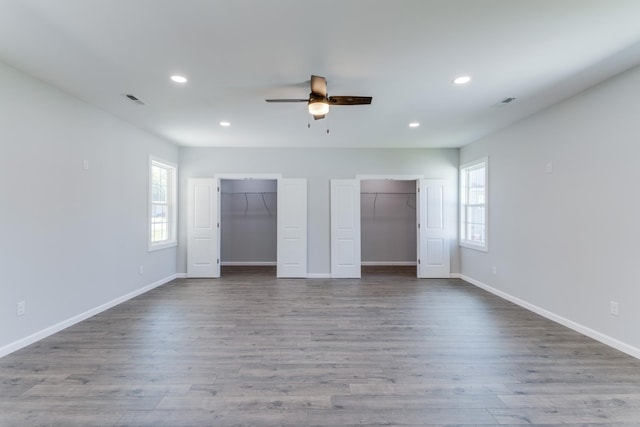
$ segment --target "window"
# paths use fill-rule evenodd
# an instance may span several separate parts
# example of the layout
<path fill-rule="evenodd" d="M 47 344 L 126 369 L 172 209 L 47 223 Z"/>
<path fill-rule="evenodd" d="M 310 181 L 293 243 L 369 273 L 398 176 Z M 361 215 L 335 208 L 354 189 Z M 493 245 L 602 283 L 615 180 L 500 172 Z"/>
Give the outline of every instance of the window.
<path fill-rule="evenodd" d="M 167 162 L 150 157 L 149 174 L 150 172 L 149 205 L 149 250 L 156 250 L 177 245 L 176 207 L 177 195 L 177 167 Z"/>
<path fill-rule="evenodd" d="M 487 236 L 487 207 L 488 161 L 488 157 L 474 162 L 463 165 L 460 168 L 460 245 L 466 247 L 484 251 L 488 251 Z"/>

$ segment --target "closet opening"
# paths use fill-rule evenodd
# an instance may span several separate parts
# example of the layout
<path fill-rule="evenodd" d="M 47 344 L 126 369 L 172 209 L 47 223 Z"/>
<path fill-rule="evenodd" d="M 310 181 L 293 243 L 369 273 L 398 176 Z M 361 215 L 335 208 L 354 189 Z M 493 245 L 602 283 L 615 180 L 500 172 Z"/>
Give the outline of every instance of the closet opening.
<path fill-rule="evenodd" d="M 360 181 L 361 258 L 361 276 L 382 275 L 406 275 L 412 277 L 416 277 L 417 243 L 417 231 L 416 180 L 368 179 Z"/>
<path fill-rule="evenodd" d="M 221 274 L 227 276 L 239 272 L 253 272 L 257 275 L 263 275 L 276 276 L 277 254 L 277 210 L 278 200 L 277 195 L 278 183 L 277 179 L 220 179 L 220 258 Z"/>

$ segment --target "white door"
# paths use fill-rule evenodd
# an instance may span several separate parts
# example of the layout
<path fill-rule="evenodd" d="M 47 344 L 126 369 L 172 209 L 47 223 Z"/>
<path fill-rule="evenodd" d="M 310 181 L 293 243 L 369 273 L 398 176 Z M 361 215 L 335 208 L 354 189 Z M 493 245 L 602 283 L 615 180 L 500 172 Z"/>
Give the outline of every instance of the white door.
<path fill-rule="evenodd" d="M 422 278 L 450 278 L 450 254 L 446 210 L 446 181 L 438 179 L 419 179 L 418 184 L 418 213 L 417 217 L 418 227 L 418 243 L 417 247 L 418 263 L 417 277 Z"/>
<path fill-rule="evenodd" d="M 361 247 L 360 224 L 360 186 L 358 180 L 340 179 L 333 179 L 331 184 L 331 278 L 361 278 Z"/>
<path fill-rule="evenodd" d="M 307 179 L 279 179 L 277 193 L 277 278 L 307 278 Z"/>
<path fill-rule="evenodd" d="M 218 213 L 219 183 L 217 179 L 207 178 L 188 178 L 188 224 L 187 237 L 188 241 L 187 252 L 187 277 L 194 278 L 215 278 L 220 277 L 219 248 L 219 228 Z"/>

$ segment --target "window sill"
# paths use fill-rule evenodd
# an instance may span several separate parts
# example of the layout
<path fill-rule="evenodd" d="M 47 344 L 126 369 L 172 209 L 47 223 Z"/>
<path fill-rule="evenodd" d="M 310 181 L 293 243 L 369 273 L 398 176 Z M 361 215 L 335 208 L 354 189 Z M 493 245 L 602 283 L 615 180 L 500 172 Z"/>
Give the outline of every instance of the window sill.
<path fill-rule="evenodd" d="M 488 252 L 488 248 L 487 244 L 481 245 L 473 243 L 466 241 L 460 241 L 458 246 L 462 247 L 479 251 L 484 252 Z"/>
<path fill-rule="evenodd" d="M 171 241 L 169 242 L 160 243 L 154 244 L 149 244 L 148 248 L 148 252 L 151 252 L 168 248 L 175 247 L 177 246 L 177 241 Z"/>

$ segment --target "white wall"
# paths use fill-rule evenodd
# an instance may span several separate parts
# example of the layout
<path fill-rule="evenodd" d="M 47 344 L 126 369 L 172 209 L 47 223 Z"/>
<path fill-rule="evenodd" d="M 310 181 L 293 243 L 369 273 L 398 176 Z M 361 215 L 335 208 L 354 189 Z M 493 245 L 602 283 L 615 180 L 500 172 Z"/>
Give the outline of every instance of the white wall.
<path fill-rule="evenodd" d="M 212 148 L 181 148 L 180 149 L 181 217 L 186 218 L 186 183 L 188 177 L 212 177 L 217 173 L 245 173 L 250 174 L 267 173 L 282 174 L 284 178 L 308 178 L 308 258 L 310 275 L 328 275 L 330 271 L 330 211 L 329 198 L 330 178 L 354 178 L 358 175 L 384 174 L 393 175 L 423 175 L 427 178 L 443 178 L 450 179 L 453 205 L 452 210 L 456 216 L 458 149 L 336 149 L 308 148 L 296 149 L 274 148 L 270 149 Z M 178 272 L 186 272 L 186 221 L 180 221 L 180 247 L 178 255 Z M 457 235 L 453 229 L 452 272 L 459 272 L 458 250 L 455 241 Z"/>
<path fill-rule="evenodd" d="M 148 158 L 151 154 L 176 162 L 178 149 L 54 88 L 0 63 L 0 267 L 0 356 L 23 345 L 42 332 L 176 273 L 176 248 L 147 253 L 147 228 Z M 26 315 L 16 317 L 16 304 L 19 300 L 26 302 Z M 89 163 L 89 171 L 82 170 L 85 158 Z M 144 265 L 144 273 L 139 275 L 139 265 Z"/>
<path fill-rule="evenodd" d="M 462 274 L 539 310 L 594 337 L 640 357 L 640 287 L 636 274 L 638 270 L 640 233 L 640 199 L 638 187 L 640 180 L 640 69 L 636 68 L 506 129 L 461 149 L 460 163 L 489 155 L 489 253 L 461 249 Z M 620 302 L 620 316 L 610 315 L 610 301 Z M 553 173 L 545 173 L 548 161 L 552 164 Z M 497 275 L 492 274 L 492 266 L 497 267 Z"/>

